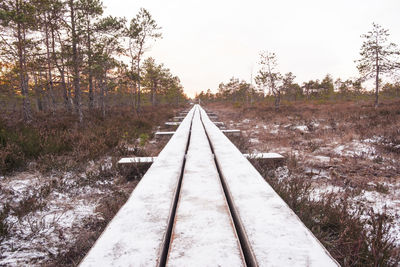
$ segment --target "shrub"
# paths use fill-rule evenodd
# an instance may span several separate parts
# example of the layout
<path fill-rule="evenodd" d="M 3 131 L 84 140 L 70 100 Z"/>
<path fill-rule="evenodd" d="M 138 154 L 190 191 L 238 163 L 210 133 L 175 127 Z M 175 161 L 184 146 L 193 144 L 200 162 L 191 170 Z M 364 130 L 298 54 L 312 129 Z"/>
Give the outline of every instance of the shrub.
<path fill-rule="evenodd" d="M 153 126 L 172 116 L 173 112 L 170 107 L 159 106 L 155 109 L 145 108 L 142 113 L 138 115 L 123 109 L 110 111 L 107 117 L 103 118 L 97 114 L 90 113 L 85 115 L 85 122 L 81 125 L 75 116 L 61 113 L 44 115 L 38 113 L 35 120 L 29 127 L 9 117 L 0 118 L 0 170 L 3 175 L 25 166 L 26 161 L 38 160 L 43 170 L 49 170 L 53 167 L 66 167 L 62 165 L 57 166 L 57 157 L 63 157 L 67 156 L 78 165 L 87 160 L 95 159 L 111 151 L 123 141 L 134 143 L 139 137 L 141 145 L 145 144 L 150 136 Z"/>
<path fill-rule="evenodd" d="M 107 224 L 114 216 L 118 211 L 122 205 L 126 202 L 128 195 L 120 191 L 116 191 L 112 196 L 106 197 L 100 200 L 100 205 L 96 208 L 96 212 L 99 213 L 102 218 L 96 217 L 95 216 L 88 218 L 84 226 L 82 227 L 86 231 L 82 231 L 76 239 L 75 243 L 67 248 L 63 247 L 62 250 L 66 252 L 56 258 L 52 263 L 48 264 L 48 266 L 77 266 L 91 248 L 100 235 L 104 230 L 106 228 Z"/>
<path fill-rule="evenodd" d="M 396 266 L 399 262 L 398 250 L 395 246 L 389 232 L 392 218 L 384 213 L 377 213 L 372 210 L 366 210 L 364 206 L 351 205 L 350 193 L 346 193 L 338 199 L 337 193 L 327 193 L 317 201 L 310 198 L 310 194 L 312 190 L 310 181 L 300 175 L 292 174 L 288 179 L 276 179 L 270 169 L 266 169 L 259 164 L 255 166 L 274 189 L 328 250 L 335 259 L 343 266 Z"/>
<path fill-rule="evenodd" d="M 3 206 L 1 211 L 0 212 L 0 245 L 4 238 L 8 236 L 10 226 L 6 220 L 10 211 L 10 208 L 7 204 Z"/>
<path fill-rule="evenodd" d="M 140 146 L 144 146 L 147 142 L 149 139 L 149 134 L 145 133 L 143 133 L 139 135 L 140 142 L 139 143 Z"/>

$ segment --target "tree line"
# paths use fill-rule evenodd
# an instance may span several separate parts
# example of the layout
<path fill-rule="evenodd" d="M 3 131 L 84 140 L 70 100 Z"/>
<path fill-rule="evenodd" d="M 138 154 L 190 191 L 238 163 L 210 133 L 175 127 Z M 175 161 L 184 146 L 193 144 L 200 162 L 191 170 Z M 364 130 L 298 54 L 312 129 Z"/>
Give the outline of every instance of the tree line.
<path fill-rule="evenodd" d="M 302 99 L 355 99 L 353 97 L 371 95 L 371 93 L 362 86 L 362 83 L 373 77 L 375 88 L 374 93 L 375 102 L 375 108 L 379 103 L 379 98 L 380 92 L 391 97 L 400 97 L 400 82 L 399 78 L 400 62 L 400 51 L 397 45 L 388 41 L 389 34 L 388 30 L 377 24 L 373 23 L 371 31 L 361 36 L 364 40 L 360 50 L 360 58 L 355 61 L 360 74 L 360 76 L 354 79 L 343 80 L 339 78 L 334 81 L 332 77 L 328 74 L 321 80 L 311 80 L 300 85 L 294 82 L 296 77 L 291 71 L 283 75 L 279 70 L 276 54 L 271 52 L 261 52 L 258 63 L 259 69 L 254 79 L 255 85 L 252 84 L 253 80 L 249 83 L 243 80 L 241 81 L 233 76 L 227 83 L 221 83 L 218 88 L 218 92 L 213 94 L 210 89 L 195 96 L 202 101 L 228 101 L 236 103 L 240 103 L 251 104 L 255 101 L 261 101 L 267 98 L 273 98 L 275 108 L 279 109 L 283 97 L 289 101 L 294 101 Z M 384 75 L 393 78 L 394 82 L 382 84 L 382 76 Z"/>
<path fill-rule="evenodd" d="M 104 6 L 100 0 L 3 0 L 0 4 L 0 92 L 4 108 L 8 105 L 12 96 L 20 101 L 24 121 L 28 122 L 32 120 L 33 108 L 36 107 L 37 112 L 48 112 L 53 113 L 60 110 L 76 114 L 81 122 L 84 118 L 84 110 L 99 111 L 105 117 L 108 107 L 125 105 L 131 107 L 133 112 L 140 112 L 144 103 L 154 105 L 162 103 L 178 104 L 186 99 L 179 78 L 171 73 L 169 69 L 152 58 L 143 58 L 150 44 L 162 37 L 161 29 L 148 11 L 142 8 L 130 21 L 123 17 L 104 16 Z"/>

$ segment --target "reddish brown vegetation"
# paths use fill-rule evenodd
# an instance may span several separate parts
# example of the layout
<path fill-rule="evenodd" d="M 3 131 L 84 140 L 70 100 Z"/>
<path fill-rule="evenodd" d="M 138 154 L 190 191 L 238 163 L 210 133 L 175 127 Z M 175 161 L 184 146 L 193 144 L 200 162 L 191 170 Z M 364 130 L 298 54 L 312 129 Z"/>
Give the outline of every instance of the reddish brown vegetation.
<path fill-rule="evenodd" d="M 208 109 L 216 112 L 229 128 L 238 128 L 242 130 L 242 137 L 232 139 L 243 152 L 278 152 L 286 156 L 286 165 L 279 168 L 252 161 L 259 171 L 338 261 L 342 266 L 398 266 L 400 251 L 395 229 L 400 219 L 398 215 L 399 207 L 395 204 L 400 198 L 398 191 L 400 176 L 400 101 L 384 101 L 379 108 L 375 109 L 372 102 L 336 102 L 321 104 L 300 101 L 285 105 L 277 112 L 272 105 L 262 104 L 245 107 L 215 103 L 208 105 Z M 380 197 L 374 202 L 370 202 L 369 195 Z M 380 209 L 382 199 L 388 204 Z"/>
<path fill-rule="evenodd" d="M 128 142 L 135 140 L 142 134 L 150 136 L 153 127 L 174 114 L 172 108 L 162 107 L 153 108 L 147 107 L 138 115 L 128 109 L 115 110 L 105 118 L 95 113 L 87 114 L 84 124 L 79 124 L 77 117 L 62 113 L 55 115 L 43 115 L 37 114 L 33 123 L 29 126 L 10 115 L 0 118 L 0 173 L 6 173 L 26 167 L 27 163 L 33 161 L 38 162 L 41 170 L 48 170 L 56 168 L 66 169 L 76 167 L 77 163 L 97 158 L 118 147 L 123 141 Z"/>

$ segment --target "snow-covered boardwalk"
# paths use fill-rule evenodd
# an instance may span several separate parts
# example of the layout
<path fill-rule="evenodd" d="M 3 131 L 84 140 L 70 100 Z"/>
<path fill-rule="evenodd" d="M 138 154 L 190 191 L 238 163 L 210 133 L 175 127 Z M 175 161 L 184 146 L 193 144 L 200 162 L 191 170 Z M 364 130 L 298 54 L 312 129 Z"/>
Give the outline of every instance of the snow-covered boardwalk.
<path fill-rule="evenodd" d="M 250 163 L 209 118 L 206 113 L 200 106 L 196 105 L 188 113 L 168 143 L 138 185 L 127 202 L 117 214 L 81 263 L 81 266 L 315 266 L 338 266 L 325 249 L 285 203 L 272 189 Z"/>

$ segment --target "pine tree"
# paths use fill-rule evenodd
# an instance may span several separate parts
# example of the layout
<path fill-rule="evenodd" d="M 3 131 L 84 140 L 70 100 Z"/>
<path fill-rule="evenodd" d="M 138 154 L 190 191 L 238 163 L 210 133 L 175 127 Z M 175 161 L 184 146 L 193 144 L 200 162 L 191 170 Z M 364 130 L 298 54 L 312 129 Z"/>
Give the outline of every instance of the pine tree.
<path fill-rule="evenodd" d="M 34 46 L 32 33 L 35 29 L 36 25 L 36 10 L 31 1 L 25 0 L 4 0 L 0 2 L 0 31 L 2 32 L 0 42 L 1 49 L 3 53 L 7 53 L 7 55 L 12 61 L 17 62 L 16 65 L 18 69 L 21 94 L 23 98 L 23 117 L 25 122 L 29 123 L 32 119 L 32 114 L 29 96 L 29 85 L 28 62 L 30 56 L 30 52 L 33 50 L 32 46 Z"/>
<path fill-rule="evenodd" d="M 279 110 L 280 106 L 281 94 L 281 86 L 278 86 L 282 79 L 282 76 L 278 69 L 277 61 L 275 53 L 266 52 L 262 52 L 260 55 L 260 62 L 259 60 L 260 69 L 255 79 L 257 84 L 258 85 L 263 88 L 268 88 L 270 92 L 275 98 L 275 110 Z"/>
<path fill-rule="evenodd" d="M 399 55 L 399 51 L 394 43 L 389 43 L 388 41 L 389 31 L 377 24 L 373 23 L 373 29 L 366 34 L 361 36 L 364 40 L 360 51 L 361 59 L 355 61 L 358 63 L 357 68 L 364 79 L 375 78 L 375 107 L 378 107 L 379 102 L 379 90 L 380 76 L 383 74 L 390 74 L 396 69 L 400 68 L 400 64 L 394 56 Z"/>
<path fill-rule="evenodd" d="M 136 72 L 137 84 L 137 88 L 138 96 L 136 106 L 137 111 L 141 110 L 140 109 L 141 85 L 140 77 L 141 61 L 146 48 L 145 46 L 149 40 L 161 38 L 160 28 L 147 10 L 142 7 L 136 17 L 131 20 L 129 27 L 126 32 L 126 36 L 128 37 L 129 41 L 129 48 L 128 48 L 131 59 L 131 67 L 132 77 L 135 70 Z"/>

